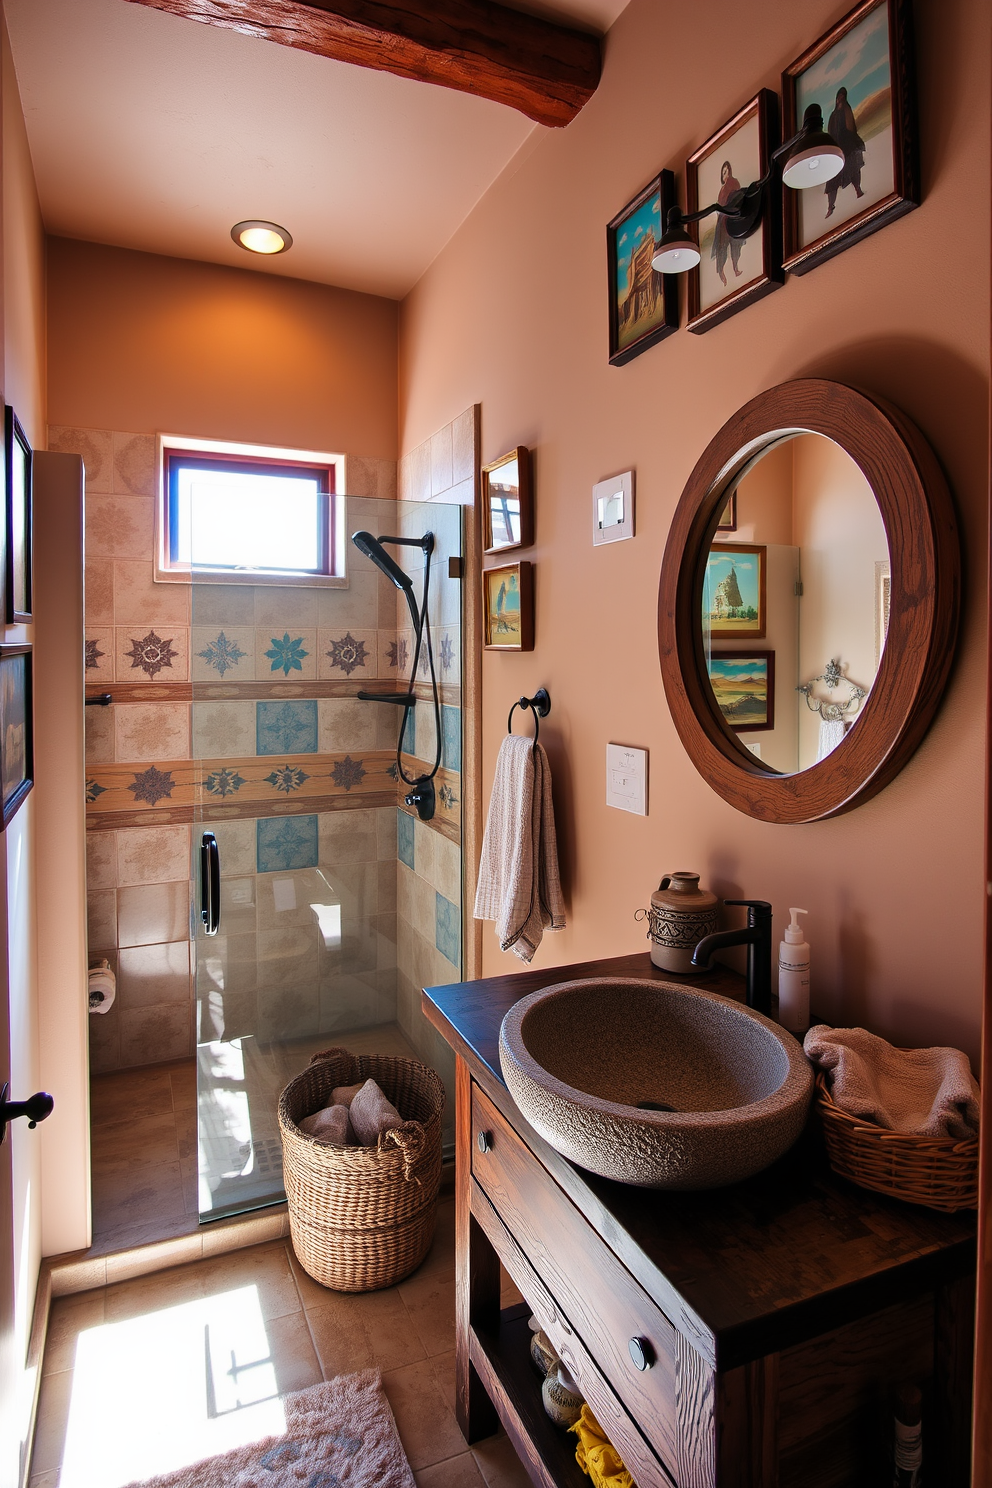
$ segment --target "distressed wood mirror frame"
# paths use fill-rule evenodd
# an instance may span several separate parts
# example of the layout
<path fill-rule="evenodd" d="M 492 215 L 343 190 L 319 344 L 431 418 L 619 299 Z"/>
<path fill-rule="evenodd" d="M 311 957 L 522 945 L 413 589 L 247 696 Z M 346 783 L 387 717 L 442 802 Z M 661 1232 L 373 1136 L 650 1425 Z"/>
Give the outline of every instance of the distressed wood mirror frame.
<path fill-rule="evenodd" d="M 936 457 L 923 436 L 902 413 L 875 396 L 835 382 L 809 379 L 787 382 L 758 395 L 732 416 L 709 444 L 693 470 L 676 509 L 662 565 L 659 601 L 659 651 L 668 703 L 681 739 L 700 775 L 734 808 L 756 819 L 783 824 L 811 822 L 844 813 L 881 791 L 901 770 L 920 743 L 937 709 L 951 666 L 960 608 L 960 549 L 950 493 Z M 719 515 L 740 478 L 771 446 L 800 433 L 819 433 L 843 448 L 861 469 L 876 499 L 888 541 L 891 564 L 891 607 L 888 634 L 876 679 L 856 724 L 826 759 L 794 775 L 778 774 L 762 764 L 724 723 L 716 708 L 705 667 L 700 600 L 706 558 Z"/>

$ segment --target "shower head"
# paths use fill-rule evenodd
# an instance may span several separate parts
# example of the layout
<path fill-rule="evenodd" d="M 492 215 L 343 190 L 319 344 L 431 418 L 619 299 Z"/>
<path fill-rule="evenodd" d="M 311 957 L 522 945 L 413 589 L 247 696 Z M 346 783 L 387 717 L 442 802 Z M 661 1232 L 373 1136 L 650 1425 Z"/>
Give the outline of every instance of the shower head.
<path fill-rule="evenodd" d="M 413 582 L 410 576 L 403 571 L 395 561 L 384 549 L 378 539 L 365 530 L 353 533 L 352 540 L 356 547 L 377 566 L 384 575 L 391 580 L 398 589 L 405 590 L 409 594 L 412 590 Z"/>

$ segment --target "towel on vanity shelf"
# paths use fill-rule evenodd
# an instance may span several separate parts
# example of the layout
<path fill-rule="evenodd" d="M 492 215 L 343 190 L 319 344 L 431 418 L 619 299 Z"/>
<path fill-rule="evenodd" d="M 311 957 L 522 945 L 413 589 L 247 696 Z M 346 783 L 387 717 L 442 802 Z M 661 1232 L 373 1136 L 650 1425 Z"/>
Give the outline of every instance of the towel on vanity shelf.
<path fill-rule="evenodd" d="M 634 1488 L 632 1477 L 603 1431 L 588 1405 L 583 1402 L 579 1420 L 567 1429 L 578 1436 L 580 1442 L 576 1448 L 576 1460 L 580 1468 L 589 1476 L 596 1488 Z"/>
<path fill-rule="evenodd" d="M 300 1120 L 299 1125 L 301 1130 L 325 1145 L 344 1146 L 353 1145 L 355 1141 L 347 1106 L 340 1104 L 334 1104 Z"/>
<path fill-rule="evenodd" d="M 512 950 L 521 959 L 529 963 L 540 944 L 545 929 L 556 931 L 565 927 L 564 904 L 559 875 L 549 762 L 544 748 L 536 741 L 523 736 L 507 735 L 500 746 L 482 849 L 474 912 L 475 919 L 494 920 L 501 950 Z"/>
<path fill-rule="evenodd" d="M 979 1088 L 964 1052 L 949 1047 L 900 1050 L 864 1029 L 830 1028 L 827 1024 L 811 1027 L 804 1040 L 805 1053 L 813 1062 L 831 1073 L 830 1094 L 835 1103 L 850 1115 L 870 1120 L 885 1128 L 906 1134 L 967 1140 L 977 1136 L 979 1127 Z"/>
<path fill-rule="evenodd" d="M 355 1139 L 360 1145 L 369 1147 L 376 1146 L 380 1134 L 403 1125 L 403 1118 L 374 1080 L 370 1077 L 362 1085 L 352 1100 L 349 1111 Z"/>

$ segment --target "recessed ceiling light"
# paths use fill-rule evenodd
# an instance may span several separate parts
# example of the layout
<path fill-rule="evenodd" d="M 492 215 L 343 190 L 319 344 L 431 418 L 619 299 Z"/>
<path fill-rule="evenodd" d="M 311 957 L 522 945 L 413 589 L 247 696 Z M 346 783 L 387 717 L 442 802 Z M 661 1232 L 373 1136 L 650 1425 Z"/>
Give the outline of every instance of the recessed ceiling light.
<path fill-rule="evenodd" d="M 237 223 L 231 230 L 231 237 L 240 246 L 251 252 L 266 255 L 273 255 L 286 251 L 292 246 L 293 240 L 291 234 L 284 228 L 274 223 L 260 220 L 248 220 Z"/>

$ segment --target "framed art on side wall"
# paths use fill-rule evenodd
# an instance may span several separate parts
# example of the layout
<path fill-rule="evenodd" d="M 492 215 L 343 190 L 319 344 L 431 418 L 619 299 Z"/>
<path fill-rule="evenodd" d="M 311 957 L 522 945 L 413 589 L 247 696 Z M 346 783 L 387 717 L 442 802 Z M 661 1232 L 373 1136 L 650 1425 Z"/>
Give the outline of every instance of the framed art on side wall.
<path fill-rule="evenodd" d="M 483 546 L 487 553 L 528 546 L 533 542 L 533 507 L 529 449 L 519 446 L 482 469 L 482 492 Z"/>
<path fill-rule="evenodd" d="M 718 212 L 701 220 L 696 227 L 701 263 L 688 273 L 689 331 L 703 333 L 782 284 L 780 194 L 777 172 L 766 185 L 760 223 L 751 236 L 735 240 L 728 231 L 726 217 Z M 738 192 L 767 175 L 770 154 L 778 142 L 778 99 L 772 92 L 764 88 L 686 161 L 687 210 L 691 213 L 711 204 L 727 207 Z"/>
<path fill-rule="evenodd" d="M 822 186 L 784 192 L 785 269 L 801 275 L 911 210 L 920 201 L 915 86 L 909 0 L 865 0 L 783 72 L 784 132 L 787 139 L 799 128 L 806 108 L 816 103 L 821 108 L 826 131 L 845 152 L 841 172 Z"/>
<path fill-rule="evenodd" d="M 5 408 L 5 509 L 6 543 L 4 569 L 5 583 L 5 622 L 9 624 L 32 621 L 32 533 L 33 515 L 32 484 L 32 449 L 13 409 L 8 404 Z"/>
<path fill-rule="evenodd" d="M 607 226 L 607 241 L 609 285 L 609 362 L 620 367 L 678 329 L 679 319 L 677 284 L 673 275 L 657 273 L 652 266 L 654 252 L 664 230 L 669 210 L 675 203 L 674 176 L 670 170 L 662 170 Z"/>
<path fill-rule="evenodd" d="M 702 602 L 703 633 L 715 639 L 732 638 L 764 638 L 766 630 L 766 546 L 732 542 L 722 542 L 710 548 L 705 569 Z"/>
<path fill-rule="evenodd" d="M 510 651 L 532 650 L 534 645 L 534 617 L 533 568 L 531 563 L 523 561 L 483 570 L 484 644 L 486 649 Z"/>
<path fill-rule="evenodd" d="M 768 731 L 774 727 L 775 654 L 770 650 L 733 651 L 711 652 L 707 662 L 709 678 L 720 711 L 729 726 L 737 732 Z"/>
<path fill-rule="evenodd" d="M 22 646 L 0 646 L 0 811 L 4 830 L 19 809 L 33 785 L 33 734 L 32 647 Z"/>

